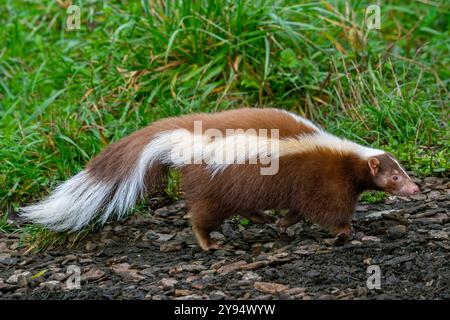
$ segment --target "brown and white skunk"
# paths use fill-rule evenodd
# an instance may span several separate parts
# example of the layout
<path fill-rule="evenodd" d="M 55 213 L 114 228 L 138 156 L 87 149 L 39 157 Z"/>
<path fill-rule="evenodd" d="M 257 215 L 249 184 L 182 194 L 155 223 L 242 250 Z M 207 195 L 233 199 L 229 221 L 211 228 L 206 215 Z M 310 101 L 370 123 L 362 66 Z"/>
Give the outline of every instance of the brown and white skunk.
<path fill-rule="evenodd" d="M 261 210 L 274 209 L 287 209 L 288 213 L 280 220 L 280 227 L 285 228 L 305 217 L 329 229 L 341 238 L 346 238 L 351 232 L 351 219 L 359 196 L 365 189 L 383 190 L 395 195 L 412 195 L 420 190 L 390 153 L 370 148 L 330 135 L 308 120 L 292 113 L 276 109 L 251 109 L 247 108 L 210 114 L 195 114 L 164 119 L 134 133 L 109 146 L 89 163 L 85 169 L 58 187 L 48 198 L 37 204 L 20 209 L 21 214 L 30 221 L 44 225 L 53 230 L 79 230 L 88 225 L 97 216 L 102 224 L 113 216 L 120 218 L 126 215 L 139 199 L 163 184 L 169 168 L 180 169 L 184 196 L 186 200 L 193 229 L 200 245 L 205 250 L 211 249 L 210 232 L 219 227 L 226 218 L 238 214 L 260 223 L 271 221 Z M 263 172 L 270 167 L 275 170 Z"/>

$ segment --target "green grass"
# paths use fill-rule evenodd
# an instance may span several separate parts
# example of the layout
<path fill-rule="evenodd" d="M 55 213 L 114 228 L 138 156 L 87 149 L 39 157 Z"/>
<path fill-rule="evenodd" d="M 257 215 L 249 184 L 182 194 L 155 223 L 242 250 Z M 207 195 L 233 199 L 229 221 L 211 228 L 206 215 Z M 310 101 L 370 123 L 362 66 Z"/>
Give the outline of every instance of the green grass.
<path fill-rule="evenodd" d="M 160 118 L 197 111 L 213 111 L 249 106 L 267 106 L 288 109 L 311 118 L 332 132 L 361 143 L 383 148 L 396 154 L 407 168 L 420 175 L 449 175 L 448 97 L 450 64 L 449 18 L 450 8 L 447 0 L 419 1 L 383 1 L 381 8 L 381 30 L 368 30 L 363 22 L 365 8 L 374 1 L 350 1 L 347 8 L 344 1 L 231 0 L 173 1 L 74 1 L 81 9 L 81 29 L 74 31 L 65 30 L 66 9 L 56 2 L 20 1 L 4 0 L 0 6 L 0 170 L 0 209 L 3 213 L 17 210 L 18 206 L 40 198 L 48 193 L 56 184 L 77 172 L 106 145 Z"/>
<path fill-rule="evenodd" d="M 384 202 L 387 197 L 387 193 L 380 191 L 368 191 L 366 192 L 365 192 L 361 195 L 360 200 L 362 203 L 369 204 L 375 204 Z"/>

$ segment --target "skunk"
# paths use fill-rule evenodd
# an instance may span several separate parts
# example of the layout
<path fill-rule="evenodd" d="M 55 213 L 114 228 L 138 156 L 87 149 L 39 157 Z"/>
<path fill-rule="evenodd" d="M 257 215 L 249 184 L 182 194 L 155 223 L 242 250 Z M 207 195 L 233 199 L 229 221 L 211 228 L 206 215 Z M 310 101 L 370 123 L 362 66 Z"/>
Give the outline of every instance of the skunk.
<path fill-rule="evenodd" d="M 219 227 L 226 218 L 238 214 L 258 223 L 270 222 L 272 218 L 261 211 L 271 209 L 288 210 L 278 223 L 283 229 L 297 222 L 302 218 L 307 218 L 328 229 L 344 240 L 351 234 L 351 218 L 354 213 L 359 195 L 366 190 L 383 190 L 395 195 L 408 196 L 419 192 L 419 188 L 391 154 L 377 149 L 366 147 L 330 134 L 308 120 L 293 113 L 278 109 L 243 108 L 210 114 L 200 113 L 168 118 L 156 122 L 108 146 L 87 165 L 85 169 L 57 187 L 48 198 L 36 204 L 20 209 L 20 214 L 28 220 L 57 231 L 82 229 L 97 217 L 100 223 L 104 223 L 112 216 L 119 219 L 125 216 L 142 197 L 164 185 L 169 168 L 175 168 L 180 171 L 183 192 L 193 230 L 202 249 L 207 250 L 217 246 L 211 242 L 210 232 Z"/>

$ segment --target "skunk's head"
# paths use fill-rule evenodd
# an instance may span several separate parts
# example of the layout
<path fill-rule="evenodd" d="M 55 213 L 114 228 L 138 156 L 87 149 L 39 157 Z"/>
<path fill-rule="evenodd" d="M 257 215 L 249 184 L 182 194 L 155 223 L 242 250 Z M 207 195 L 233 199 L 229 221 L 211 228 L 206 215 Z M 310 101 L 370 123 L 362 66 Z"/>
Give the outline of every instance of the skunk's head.
<path fill-rule="evenodd" d="M 386 153 L 381 155 L 375 156 L 368 159 L 368 165 L 372 179 L 375 185 L 382 190 L 398 196 L 408 196 L 416 194 L 420 191 L 419 187 L 415 184 L 396 159 L 390 153 Z"/>

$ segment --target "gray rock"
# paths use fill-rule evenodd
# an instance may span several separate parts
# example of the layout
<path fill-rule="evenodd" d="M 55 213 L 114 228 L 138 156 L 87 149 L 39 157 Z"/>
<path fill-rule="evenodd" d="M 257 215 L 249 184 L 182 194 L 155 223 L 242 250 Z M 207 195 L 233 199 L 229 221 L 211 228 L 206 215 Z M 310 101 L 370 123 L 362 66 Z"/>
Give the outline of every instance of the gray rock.
<path fill-rule="evenodd" d="M 85 249 L 88 251 L 92 251 L 96 249 L 97 247 L 97 246 L 94 242 L 90 241 L 88 241 L 85 246 Z"/>
<path fill-rule="evenodd" d="M 438 214 L 433 217 L 426 217 L 414 219 L 414 222 L 425 225 L 436 224 L 443 224 L 449 221 L 450 220 L 446 214 Z"/>
<path fill-rule="evenodd" d="M 259 291 L 264 293 L 273 294 L 278 294 L 289 289 L 289 287 L 285 285 L 277 283 L 269 282 L 255 282 L 254 284 L 254 288 Z"/>
<path fill-rule="evenodd" d="M 175 241 L 171 241 L 164 243 L 163 242 L 160 246 L 160 251 L 163 252 L 167 252 L 178 251 L 184 248 L 184 243 L 183 241 L 173 240 Z"/>
<path fill-rule="evenodd" d="M 53 290 L 57 289 L 61 287 L 61 283 L 60 282 L 55 280 L 53 280 L 49 281 L 41 282 L 39 286 L 45 289 L 52 290 Z"/>
<path fill-rule="evenodd" d="M 89 269 L 89 270 L 81 275 L 81 280 L 89 282 L 97 280 L 105 276 L 105 272 L 100 269 L 94 267 L 94 268 Z"/>
<path fill-rule="evenodd" d="M 258 281 L 262 279 L 262 277 L 254 272 L 250 271 L 251 272 L 245 272 L 242 277 L 242 280 L 247 281 Z"/>
<path fill-rule="evenodd" d="M 228 239 L 234 239 L 239 237 L 240 236 L 239 232 L 235 231 L 233 228 L 232 224 L 229 222 L 225 222 L 222 226 L 222 234 Z"/>
<path fill-rule="evenodd" d="M 5 281 L 9 284 L 17 284 L 19 280 L 19 277 L 26 277 L 28 280 L 31 276 L 31 273 L 28 271 L 17 270 Z"/>
<path fill-rule="evenodd" d="M 405 236 L 407 232 L 407 227 L 403 225 L 396 225 L 389 227 L 387 230 L 387 234 L 389 238 L 393 239 L 397 239 L 401 238 Z"/>
<path fill-rule="evenodd" d="M 134 269 L 132 269 L 130 265 L 127 263 L 122 263 L 111 266 L 111 270 L 117 274 L 125 280 L 130 280 L 136 282 L 138 282 L 144 279 L 145 279 L 145 277 L 141 275 L 138 274 L 138 270 Z"/>
<path fill-rule="evenodd" d="M 216 291 L 212 291 L 209 295 L 210 299 L 215 300 L 222 300 L 227 298 L 227 296 L 223 291 L 219 290 L 214 290 Z"/>
<path fill-rule="evenodd" d="M 19 260 L 15 257 L 12 257 L 10 254 L 6 253 L 1 253 L 0 256 L 0 264 L 7 265 L 15 265 L 18 261 Z"/>
<path fill-rule="evenodd" d="M 429 232 L 429 237 L 434 240 L 441 240 L 439 241 L 445 240 L 449 240 L 449 233 L 445 231 L 441 230 L 432 230 L 430 231 Z"/>
<path fill-rule="evenodd" d="M 4 283 L 0 283 L 0 292 L 4 293 L 11 292 L 17 289 L 18 287 L 17 285 Z"/>
<path fill-rule="evenodd" d="M 28 286 L 28 277 L 24 275 L 19 275 L 17 279 L 17 283 L 19 287 L 23 288 L 27 288 Z"/>
<path fill-rule="evenodd" d="M 363 232 L 360 231 L 355 234 L 355 239 L 360 241 L 365 235 Z"/>
<path fill-rule="evenodd" d="M 168 207 L 165 207 L 157 209 L 154 213 L 156 216 L 165 217 L 163 218 L 168 217 L 176 215 L 178 211 L 173 209 L 172 210 Z"/>
<path fill-rule="evenodd" d="M 179 282 L 175 279 L 171 278 L 164 278 L 160 280 L 159 283 L 163 288 L 168 288 L 172 287 Z"/>

